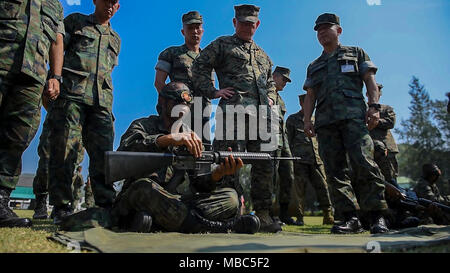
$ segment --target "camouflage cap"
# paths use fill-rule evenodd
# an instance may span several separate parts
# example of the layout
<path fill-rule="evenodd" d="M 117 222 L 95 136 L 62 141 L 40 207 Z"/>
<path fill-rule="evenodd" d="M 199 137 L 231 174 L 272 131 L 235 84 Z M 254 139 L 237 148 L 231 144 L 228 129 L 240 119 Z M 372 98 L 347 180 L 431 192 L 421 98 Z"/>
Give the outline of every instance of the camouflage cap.
<path fill-rule="evenodd" d="M 259 21 L 258 17 L 260 9 L 261 8 L 253 5 L 243 4 L 245 5 L 234 6 L 235 12 L 235 17 L 238 21 L 243 22 L 250 22 L 255 23 Z"/>
<path fill-rule="evenodd" d="M 335 14 L 329 13 L 325 13 L 323 14 L 322 14 L 316 19 L 315 24 L 314 30 L 317 31 L 318 27 L 322 24 L 327 24 L 340 25 L 340 18 Z"/>
<path fill-rule="evenodd" d="M 189 104 L 193 102 L 192 94 L 190 90 L 184 83 L 180 82 L 171 82 L 166 85 L 163 88 L 159 94 L 161 96 L 165 98 L 173 100 L 179 103 L 183 103 L 185 102 Z"/>
<path fill-rule="evenodd" d="M 277 66 L 276 67 L 273 73 L 278 73 L 287 79 L 288 82 L 291 82 L 290 75 L 290 69 L 288 68 Z"/>
<path fill-rule="evenodd" d="M 203 21 L 202 17 L 198 11 L 190 11 L 182 16 L 182 20 L 183 24 L 202 24 L 203 22 Z"/>

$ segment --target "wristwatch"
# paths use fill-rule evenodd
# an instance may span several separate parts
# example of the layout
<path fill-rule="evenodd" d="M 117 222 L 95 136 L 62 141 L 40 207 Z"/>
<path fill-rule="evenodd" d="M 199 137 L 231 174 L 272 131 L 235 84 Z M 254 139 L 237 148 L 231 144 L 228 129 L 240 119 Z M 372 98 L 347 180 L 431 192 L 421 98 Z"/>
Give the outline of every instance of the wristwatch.
<path fill-rule="evenodd" d="M 50 79 L 54 79 L 58 80 L 61 85 L 63 82 L 63 77 L 59 75 L 53 75 L 48 78 Z"/>
<path fill-rule="evenodd" d="M 372 103 L 374 104 L 369 104 L 369 108 L 375 108 L 376 110 L 380 110 L 381 109 L 381 105 L 377 103 Z"/>

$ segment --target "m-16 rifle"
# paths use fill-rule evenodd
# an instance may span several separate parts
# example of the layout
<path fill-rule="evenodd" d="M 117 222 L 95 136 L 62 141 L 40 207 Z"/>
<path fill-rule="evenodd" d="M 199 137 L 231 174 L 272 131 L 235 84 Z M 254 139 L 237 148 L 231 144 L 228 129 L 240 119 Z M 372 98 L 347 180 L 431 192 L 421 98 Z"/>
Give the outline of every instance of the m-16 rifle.
<path fill-rule="evenodd" d="M 426 199 L 418 197 L 414 191 L 408 190 L 398 187 L 396 187 L 390 183 L 386 181 L 384 181 L 386 189 L 386 194 L 392 199 L 397 202 L 401 205 L 407 208 L 418 210 L 424 210 L 431 206 L 434 206 L 440 209 L 446 213 L 450 213 L 450 207 L 443 204 Z"/>
<path fill-rule="evenodd" d="M 203 151 L 202 156 L 198 158 L 194 158 L 191 154 L 186 151 L 171 153 L 133 152 L 120 151 L 111 151 L 105 153 L 105 169 L 106 183 L 111 183 L 132 177 L 137 178 L 144 177 L 168 166 L 172 165 L 175 170 L 194 170 L 198 173 L 206 173 L 211 172 L 211 163 L 219 164 L 224 162 L 231 154 L 235 159 L 240 158 L 244 164 L 252 164 L 262 160 L 266 161 L 285 160 L 301 160 L 301 157 L 275 157 L 268 153 L 237 152 L 223 151 Z"/>

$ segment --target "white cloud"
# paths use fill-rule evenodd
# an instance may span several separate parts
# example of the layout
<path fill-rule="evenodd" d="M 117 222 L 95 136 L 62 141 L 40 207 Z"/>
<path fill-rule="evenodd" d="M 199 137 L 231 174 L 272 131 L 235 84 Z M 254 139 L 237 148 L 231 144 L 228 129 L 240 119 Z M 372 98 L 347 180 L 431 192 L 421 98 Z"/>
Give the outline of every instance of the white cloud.
<path fill-rule="evenodd" d="M 376 5 L 378 6 L 381 5 L 381 0 L 366 0 L 367 4 L 371 6 Z"/>
<path fill-rule="evenodd" d="M 66 0 L 67 4 L 71 6 L 76 5 L 81 5 L 81 0 Z"/>

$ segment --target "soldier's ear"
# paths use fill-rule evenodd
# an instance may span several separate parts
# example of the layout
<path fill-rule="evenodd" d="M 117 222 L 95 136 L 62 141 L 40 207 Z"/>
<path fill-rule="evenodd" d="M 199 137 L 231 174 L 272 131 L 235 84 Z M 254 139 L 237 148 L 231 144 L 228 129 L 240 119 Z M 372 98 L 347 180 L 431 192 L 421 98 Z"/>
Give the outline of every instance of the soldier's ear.
<path fill-rule="evenodd" d="M 259 19 L 256 23 L 256 28 L 258 28 L 261 22 L 260 21 Z"/>
<path fill-rule="evenodd" d="M 237 20 L 235 19 L 237 18 L 233 18 L 233 24 L 236 29 Z"/>

